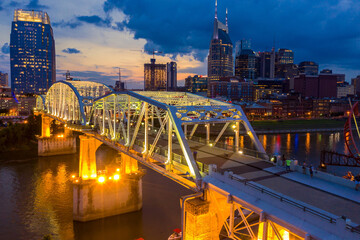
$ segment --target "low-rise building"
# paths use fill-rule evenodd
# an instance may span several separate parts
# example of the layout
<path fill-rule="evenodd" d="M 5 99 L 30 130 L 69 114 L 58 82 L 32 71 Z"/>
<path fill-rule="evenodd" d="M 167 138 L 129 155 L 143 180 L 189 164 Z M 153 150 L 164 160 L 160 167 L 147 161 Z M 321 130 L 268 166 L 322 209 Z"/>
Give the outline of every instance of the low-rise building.
<path fill-rule="evenodd" d="M 354 95 L 355 91 L 354 85 L 343 84 L 339 84 L 337 88 L 337 98 L 339 98 L 346 97 L 350 95 Z"/>
<path fill-rule="evenodd" d="M 215 98 L 219 96 L 223 96 L 227 98 L 227 100 L 236 101 L 244 101 L 249 102 L 254 101 L 254 90 L 255 92 L 254 84 L 251 82 L 247 82 L 239 81 L 237 78 L 236 80 L 224 81 L 211 81 L 209 85 L 208 97 L 213 98 Z"/>

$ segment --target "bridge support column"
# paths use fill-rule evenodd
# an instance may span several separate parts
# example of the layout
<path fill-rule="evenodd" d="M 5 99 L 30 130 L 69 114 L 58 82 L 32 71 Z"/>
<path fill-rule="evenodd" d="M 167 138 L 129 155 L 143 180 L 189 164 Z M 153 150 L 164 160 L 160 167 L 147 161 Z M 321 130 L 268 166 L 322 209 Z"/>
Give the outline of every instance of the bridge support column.
<path fill-rule="evenodd" d="M 41 137 L 50 137 L 50 127 L 51 121 L 52 119 L 50 117 L 42 115 L 42 126 Z"/>
<path fill-rule="evenodd" d="M 142 177 L 144 173 L 138 170 L 138 164 L 136 160 L 127 155 L 121 153 L 117 159 L 120 164 L 120 168 L 109 169 L 104 173 L 98 172 L 97 179 L 88 178 L 88 181 L 81 177 L 75 180 L 73 187 L 73 220 L 84 222 L 140 210 L 142 207 Z M 100 142 L 90 137 L 82 136 L 81 140 L 84 145 L 79 154 L 84 154 L 80 162 L 81 174 L 91 174 L 96 166 L 95 152 Z M 88 156 L 89 160 L 84 159 Z"/>
<path fill-rule="evenodd" d="M 42 128 L 41 135 L 38 139 L 38 155 L 41 156 L 47 156 L 58 155 L 71 154 L 76 153 L 76 138 L 72 136 L 67 134 L 55 136 L 51 136 L 50 131 L 50 125 L 52 120 L 50 117 L 42 115 Z"/>
<path fill-rule="evenodd" d="M 80 141 L 79 162 L 79 177 L 80 177 L 84 180 L 91 178 L 95 179 L 97 177 L 96 160 L 96 151 L 98 147 L 102 144 L 102 142 L 92 137 L 86 135 L 82 135 L 80 136 L 79 137 Z"/>
<path fill-rule="evenodd" d="M 216 216 L 210 210 L 210 202 L 205 201 L 200 198 L 196 198 L 186 201 L 184 206 L 185 210 L 184 222 L 185 226 L 183 226 L 183 240 L 195 240 L 200 239 L 215 240 L 219 239 L 219 235 Z"/>

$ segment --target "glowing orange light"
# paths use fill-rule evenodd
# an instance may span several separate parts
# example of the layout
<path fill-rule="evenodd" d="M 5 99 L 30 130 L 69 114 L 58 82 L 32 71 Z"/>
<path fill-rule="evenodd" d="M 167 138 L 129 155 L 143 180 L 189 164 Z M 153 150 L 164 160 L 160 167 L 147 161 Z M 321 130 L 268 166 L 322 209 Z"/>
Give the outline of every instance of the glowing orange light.
<path fill-rule="evenodd" d="M 121 170 L 118 168 L 115 170 L 118 172 Z"/>
<path fill-rule="evenodd" d="M 89 178 L 88 175 L 84 175 L 83 178 L 84 179 L 88 179 Z"/>
<path fill-rule="evenodd" d="M 75 178 L 75 175 L 70 176 L 73 178 Z"/>
<path fill-rule="evenodd" d="M 105 177 L 102 176 L 98 178 L 98 182 L 101 183 L 105 182 Z"/>
<path fill-rule="evenodd" d="M 117 174 L 114 175 L 114 180 L 119 180 L 120 178 L 121 177 Z"/>

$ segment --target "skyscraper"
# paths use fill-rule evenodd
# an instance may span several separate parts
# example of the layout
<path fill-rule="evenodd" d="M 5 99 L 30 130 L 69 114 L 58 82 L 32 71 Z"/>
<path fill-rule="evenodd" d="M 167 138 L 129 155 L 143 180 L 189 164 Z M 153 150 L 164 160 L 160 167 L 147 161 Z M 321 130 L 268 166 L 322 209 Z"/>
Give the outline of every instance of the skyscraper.
<path fill-rule="evenodd" d="M 148 63 L 144 64 L 144 90 L 147 91 L 166 90 L 166 80 L 167 82 L 166 75 L 166 64 L 157 64 L 155 63 L 156 59 L 152 58 L 150 63 Z"/>
<path fill-rule="evenodd" d="M 311 75 L 318 75 L 318 64 L 312 61 L 305 61 L 300 63 L 298 69 L 300 74 Z"/>
<path fill-rule="evenodd" d="M 247 80 L 253 80 L 258 77 L 258 67 L 257 67 L 259 60 L 256 54 L 252 49 L 251 51 L 251 46 L 250 41 L 242 40 L 241 43 L 241 48 L 237 55 L 236 54 L 235 63 L 235 75 Z"/>
<path fill-rule="evenodd" d="M 293 64 L 294 62 L 294 54 L 292 50 L 288 49 L 279 49 L 276 55 L 276 63 L 281 64 Z"/>
<path fill-rule="evenodd" d="M 23 94 L 27 93 L 36 94 L 40 94 L 45 93 L 56 80 L 55 46 L 52 29 L 49 17 L 46 12 L 36 11 L 15 10 L 10 39 L 10 52 L 11 74 L 11 82 L 13 91 L 18 94 Z"/>
<path fill-rule="evenodd" d="M 215 14 L 213 35 L 210 44 L 208 59 L 208 77 L 212 80 L 218 80 L 222 77 L 231 76 L 233 75 L 233 58 L 232 54 L 233 50 L 233 45 L 231 40 L 229 36 L 227 14 L 227 9 L 226 12 L 226 24 L 224 24 L 218 20 L 217 15 L 217 0 L 216 0 L 215 5 Z"/>
<path fill-rule="evenodd" d="M 265 78 L 274 78 L 275 74 L 275 52 L 273 48 L 271 52 L 260 52 L 260 77 Z"/>
<path fill-rule="evenodd" d="M 291 79 L 295 76 L 296 76 L 298 72 L 297 67 L 294 63 L 294 54 L 292 50 L 288 49 L 284 49 L 282 48 L 281 50 L 280 48 L 276 54 L 275 67 L 275 78 L 278 78 Z"/>
<path fill-rule="evenodd" d="M 176 90 L 177 86 L 177 66 L 176 62 L 169 62 L 171 63 L 167 63 L 167 88 L 166 86 L 167 91 L 172 90 Z"/>

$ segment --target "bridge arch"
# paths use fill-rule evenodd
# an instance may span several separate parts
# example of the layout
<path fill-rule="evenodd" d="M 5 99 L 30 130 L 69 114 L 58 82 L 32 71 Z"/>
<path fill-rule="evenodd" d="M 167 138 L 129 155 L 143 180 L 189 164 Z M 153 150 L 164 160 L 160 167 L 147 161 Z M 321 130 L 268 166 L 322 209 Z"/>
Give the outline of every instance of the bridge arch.
<path fill-rule="evenodd" d="M 86 125 L 88 119 L 92 108 L 93 100 L 99 97 L 107 94 L 114 91 L 109 87 L 100 83 L 85 81 L 60 81 L 53 84 L 48 91 L 45 98 L 45 103 L 42 109 L 43 110 L 50 114 L 68 122 L 77 124 Z M 39 101 L 39 107 L 41 107 L 40 100 Z"/>

